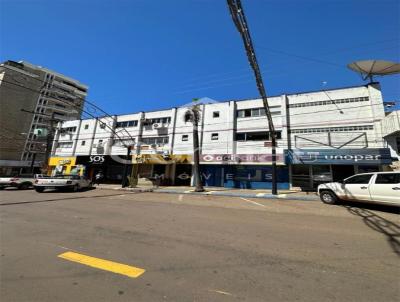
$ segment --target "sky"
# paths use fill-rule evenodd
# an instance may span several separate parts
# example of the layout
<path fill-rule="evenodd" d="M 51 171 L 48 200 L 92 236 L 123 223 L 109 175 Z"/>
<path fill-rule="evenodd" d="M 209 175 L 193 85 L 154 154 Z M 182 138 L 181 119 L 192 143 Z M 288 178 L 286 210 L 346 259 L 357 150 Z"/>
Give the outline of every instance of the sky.
<path fill-rule="evenodd" d="M 241 38 L 233 23 L 225 0 L 7 0 L 0 0 L 0 60 L 26 61 L 43 66 L 76 79 L 89 86 L 88 100 L 94 102 L 110 114 L 119 114 L 162 109 L 181 106 L 195 98 L 207 97 L 219 101 L 234 99 L 255 98 L 259 96 L 252 71 L 248 63 Z M 268 96 L 365 84 L 359 75 L 349 70 L 346 65 L 354 60 L 381 59 L 400 62 L 400 0 L 241 0 L 244 9 Z M 376 78 L 381 83 L 384 101 L 400 101 L 400 95 L 400 74 Z M 400 102 L 395 107 L 400 109 Z"/>

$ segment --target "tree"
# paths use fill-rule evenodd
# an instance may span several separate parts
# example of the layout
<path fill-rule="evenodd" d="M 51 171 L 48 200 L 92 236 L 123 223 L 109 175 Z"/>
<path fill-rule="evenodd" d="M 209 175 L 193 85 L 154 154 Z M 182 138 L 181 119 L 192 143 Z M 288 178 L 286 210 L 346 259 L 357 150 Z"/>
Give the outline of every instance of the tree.
<path fill-rule="evenodd" d="M 195 189 L 194 192 L 203 192 L 205 191 L 203 187 L 200 175 L 200 165 L 199 160 L 200 156 L 199 147 L 198 126 L 200 119 L 200 109 L 199 104 L 195 104 L 189 109 L 188 109 L 184 116 L 185 122 L 191 122 L 193 126 L 193 160 L 194 164 L 193 169 L 193 173 Z M 192 100 L 197 102 L 197 99 Z"/>

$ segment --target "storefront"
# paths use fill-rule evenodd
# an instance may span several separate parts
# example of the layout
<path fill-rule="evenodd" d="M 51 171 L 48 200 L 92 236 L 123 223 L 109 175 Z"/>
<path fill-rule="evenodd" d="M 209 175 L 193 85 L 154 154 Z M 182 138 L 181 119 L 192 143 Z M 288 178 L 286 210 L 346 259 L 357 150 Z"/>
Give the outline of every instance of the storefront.
<path fill-rule="evenodd" d="M 354 174 L 379 171 L 386 169 L 392 162 L 390 150 L 386 148 L 367 148 L 363 149 L 303 149 L 289 150 L 285 151 L 286 163 L 290 165 L 291 183 L 293 187 L 299 187 L 305 190 L 314 190 L 319 184 L 334 181 L 342 180 Z"/>
<path fill-rule="evenodd" d="M 205 186 L 217 186 L 233 188 L 254 189 L 272 189 L 272 154 L 203 154 L 201 157 L 201 176 Z M 284 154 L 277 154 L 277 183 L 278 189 L 289 189 L 289 172 L 288 167 L 284 165 Z"/>
<path fill-rule="evenodd" d="M 49 160 L 49 173 L 50 175 L 71 174 L 81 174 L 84 167 L 79 165 L 76 161 L 76 157 L 51 157 Z"/>
<path fill-rule="evenodd" d="M 84 175 L 91 179 L 93 179 L 98 172 L 102 172 L 104 176 L 102 182 L 109 183 L 116 183 L 120 184 L 122 182 L 125 166 L 127 165 L 128 169 L 128 173 L 130 173 L 131 165 L 131 160 L 124 156 L 117 156 L 95 155 L 90 156 L 77 156 L 76 160 L 76 164 L 84 167 L 82 171 L 82 175 Z"/>
<path fill-rule="evenodd" d="M 132 155 L 132 163 L 138 164 L 138 170 L 139 178 L 158 179 L 158 183 L 161 185 L 190 185 L 192 162 L 192 155 L 172 155 L 150 154 Z"/>

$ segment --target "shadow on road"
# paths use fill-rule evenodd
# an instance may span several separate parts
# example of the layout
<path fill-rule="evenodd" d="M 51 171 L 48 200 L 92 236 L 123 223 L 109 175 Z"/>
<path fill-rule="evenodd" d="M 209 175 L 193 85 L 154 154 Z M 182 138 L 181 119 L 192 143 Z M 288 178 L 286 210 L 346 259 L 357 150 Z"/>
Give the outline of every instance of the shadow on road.
<path fill-rule="evenodd" d="M 351 214 L 356 215 L 362 218 L 364 223 L 369 227 L 375 231 L 379 232 L 385 235 L 387 239 L 389 244 L 394 252 L 400 257 L 400 225 L 386 219 L 376 214 L 368 209 L 345 204 L 344 206 Z M 397 207 L 397 213 L 400 211 Z"/>
<path fill-rule="evenodd" d="M 0 203 L 0 206 L 18 205 L 23 204 L 28 204 L 39 203 L 50 202 L 68 200 L 80 199 L 95 198 L 124 195 L 142 193 L 140 192 L 122 192 L 124 193 L 110 194 L 95 195 L 83 196 L 75 196 L 60 198 L 49 199 L 32 201 L 33 200 L 26 201 L 10 202 L 6 202 Z"/>

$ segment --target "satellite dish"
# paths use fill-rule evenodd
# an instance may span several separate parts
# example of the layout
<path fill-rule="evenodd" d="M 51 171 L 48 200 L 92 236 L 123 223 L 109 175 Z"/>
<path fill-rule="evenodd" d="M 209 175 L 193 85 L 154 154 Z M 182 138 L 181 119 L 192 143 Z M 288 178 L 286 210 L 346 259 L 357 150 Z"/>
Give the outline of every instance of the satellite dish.
<path fill-rule="evenodd" d="M 380 60 L 365 60 L 363 61 L 358 61 L 348 64 L 347 67 L 352 70 L 361 74 L 364 80 L 369 78 L 372 83 L 373 80 L 373 76 L 381 76 L 393 74 L 400 73 L 400 64 L 395 62 Z"/>

